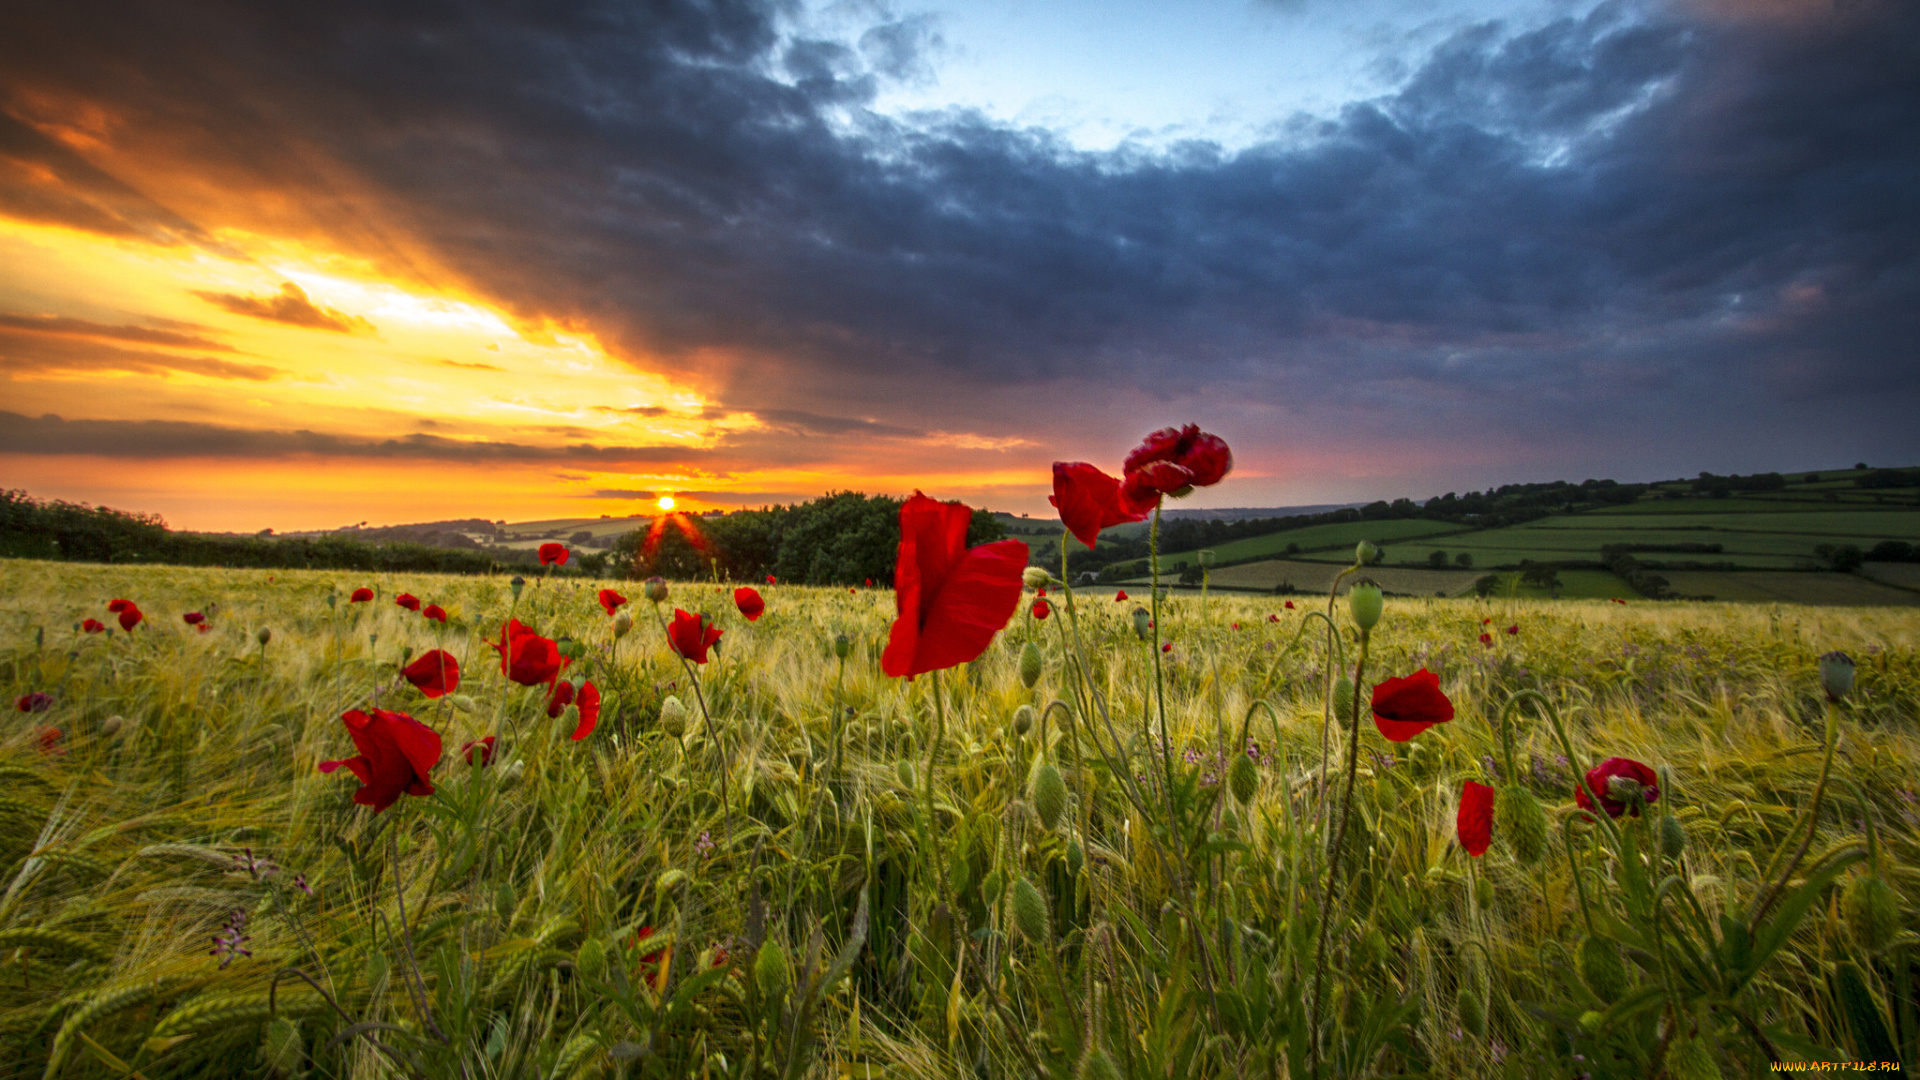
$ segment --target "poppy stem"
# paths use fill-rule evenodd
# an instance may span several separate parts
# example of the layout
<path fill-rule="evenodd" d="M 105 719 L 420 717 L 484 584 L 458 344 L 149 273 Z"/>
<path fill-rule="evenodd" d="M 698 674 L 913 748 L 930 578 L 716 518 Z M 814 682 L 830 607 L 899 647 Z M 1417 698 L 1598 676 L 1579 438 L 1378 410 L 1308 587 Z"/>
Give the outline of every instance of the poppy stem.
<path fill-rule="evenodd" d="M 1522 700 L 1531 700 L 1537 703 L 1553 728 L 1574 775 L 1577 790 L 1584 792 L 1594 808 L 1603 809 L 1597 793 L 1589 785 L 1558 712 L 1550 699 L 1538 691 L 1529 689 L 1516 692 L 1505 708 L 1514 708 Z M 1618 847 L 1620 836 L 1610 816 L 1603 812 L 1589 815 L 1603 826 L 1614 846 Z"/>
<path fill-rule="evenodd" d="M 922 780 L 924 810 L 927 828 L 933 851 L 942 902 L 946 904 L 949 883 L 946 864 L 943 856 L 939 830 L 935 820 L 935 807 L 933 793 L 933 781 L 935 768 L 944 737 L 945 719 L 944 707 L 939 668 L 929 672 L 931 676 L 936 719 L 934 735 L 929 747 L 927 766 Z"/>
<path fill-rule="evenodd" d="M 1346 781 L 1339 816 L 1328 859 L 1328 880 L 1319 911 L 1312 1003 L 1309 1013 L 1308 1045 L 1310 1068 L 1317 1063 L 1319 1042 L 1320 1014 L 1325 980 L 1326 952 L 1329 925 L 1352 809 L 1352 798 L 1357 778 L 1360 689 L 1368 654 L 1370 630 L 1361 629 L 1354 681 L 1356 687 L 1352 709 Z"/>
<path fill-rule="evenodd" d="M 1828 703 L 1824 740 L 1825 748 L 1820 772 L 1806 818 L 1806 834 L 1776 880 L 1771 883 L 1756 907 L 1750 927 L 1757 933 L 1759 925 L 1777 901 L 1806 854 L 1817 830 L 1819 812 L 1825 789 L 1828 783 L 1837 739 L 1840 715 L 1838 702 L 1830 699 Z"/>
<path fill-rule="evenodd" d="M 1163 764 L 1168 815 L 1168 828 L 1173 834 L 1178 835 L 1174 797 L 1174 786 L 1169 735 L 1166 721 L 1160 621 L 1161 611 L 1160 566 L 1158 543 L 1162 498 L 1156 499 L 1150 531 L 1150 560 L 1152 576 L 1152 616 L 1151 620 L 1155 692 L 1154 702 L 1158 717 L 1161 755 Z"/>

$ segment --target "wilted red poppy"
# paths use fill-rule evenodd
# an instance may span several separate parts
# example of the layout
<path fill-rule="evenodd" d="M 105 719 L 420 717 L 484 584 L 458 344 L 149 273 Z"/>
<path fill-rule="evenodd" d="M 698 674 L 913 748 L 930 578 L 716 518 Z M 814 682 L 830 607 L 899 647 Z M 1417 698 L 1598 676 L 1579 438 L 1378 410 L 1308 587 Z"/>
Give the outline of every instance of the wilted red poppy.
<path fill-rule="evenodd" d="M 344 766 L 361 780 L 362 787 L 353 794 L 354 801 L 380 812 L 392 805 L 404 793 L 419 796 L 431 796 L 435 790 L 426 777 L 442 756 L 442 736 L 407 714 L 374 709 L 371 715 L 355 709 L 341 715 L 360 754 L 354 758 L 320 762 L 319 771 L 328 774 Z"/>
<path fill-rule="evenodd" d="M 460 670 L 456 659 L 445 650 L 435 649 L 422 655 L 401 671 L 403 677 L 430 699 L 436 699 L 457 689 L 460 679 Z"/>
<path fill-rule="evenodd" d="M 1129 598 L 1128 594 L 1123 590 L 1118 590 L 1114 598 L 1114 602 L 1123 602 L 1128 600 Z"/>
<path fill-rule="evenodd" d="M 615 590 L 608 588 L 604 588 L 598 591 L 598 601 L 606 613 L 610 617 L 615 614 L 616 610 L 629 602 L 627 598 Z"/>
<path fill-rule="evenodd" d="M 370 587 L 359 587 L 354 590 L 350 596 L 350 602 L 356 603 L 371 602 L 374 598 L 374 594 Z"/>
<path fill-rule="evenodd" d="M 556 642 L 539 635 L 515 619 L 511 619 L 503 630 L 501 641 L 487 643 L 501 653 L 503 671 L 511 681 L 523 685 L 551 684 L 558 674 L 571 660 L 560 654 Z"/>
<path fill-rule="evenodd" d="M 1479 642 L 1485 646 L 1492 647 L 1494 640 L 1490 633 L 1483 632 L 1478 638 Z"/>
<path fill-rule="evenodd" d="M 754 587 L 742 586 L 734 590 L 733 599 L 740 613 L 750 622 L 757 620 L 764 611 L 766 603 Z"/>
<path fill-rule="evenodd" d="M 121 599 L 114 599 L 107 605 L 109 612 L 118 614 L 118 622 L 123 630 L 129 632 L 143 620 L 144 616 L 135 603 L 129 600 Z"/>
<path fill-rule="evenodd" d="M 961 504 L 937 502 L 918 491 L 900 507 L 901 538 L 894 574 L 897 612 L 882 659 L 883 672 L 892 677 L 911 677 L 976 659 L 1012 616 L 1020 600 L 1028 557 L 1028 546 L 1017 540 L 1002 540 L 969 549 L 964 545 L 973 510 Z"/>
<path fill-rule="evenodd" d="M 41 754 L 54 755 L 64 755 L 67 751 L 60 743 L 64 733 L 58 728 L 47 727 L 38 729 L 38 747 Z"/>
<path fill-rule="evenodd" d="M 1372 696 L 1372 710 L 1376 725 L 1383 737 L 1394 742 L 1408 741 L 1435 724 L 1449 722 L 1454 716 L 1453 704 L 1440 689 L 1437 675 L 1423 668 L 1409 676 L 1390 678 L 1375 687 Z"/>
<path fill-rule="evenodd" d="M 1469 780 L 1463 786 L 1456 821 L 1457 836 L 1462 847 L 1470 856 L 1478 857 L 1484 854 L 1490 844 L 1495 804 L 1495 788 Z"/>
<path fill-rule="evenodd" d="M 1051 615 L 1051 607 L 1048 601 L 1043 598 L 1034 599 L 1031 609 L 1032 616 L 1037 620 L 1044 620 Z"/>
<path fill-rule="evenodd" d="M 719 641 L 723 632 L 710 624 L 704 616 L 692 614 L 676 607 L 668 632 L 670 646 L 676 654 L 697 664 L 705 664 L 708 660 L 708 649 Z"/>
<path fill-rule="evenodd" d="M 469 765 L 476 764 L 475 759 L 477 753 L 479 757 L 477 764 L 484 766 L 490 764 L 496 740 L 496 736 L 488 736 L 481 739 L 467 742 L 461 748 L 462 754 Z"/>
<path fill-rule="evenodd" d="M 1651 767 L 1632 759 L 1614 756 L 1586 772 L 1586 788 L 1590 788 L 1598 798 L 1601 806 L 1610 817 L 1616 818 L 1629 811 L 1638 816 L 1638 807 L 1632 802 L 1632 793 L 1637 788 L 1644 803 L 1651 804 L 1659 799 L 1658 776 Z M 1576 801 L 1581 808 L 1591 811 L 1594 807 L 1584 788 L 1576 790 Z"/>
<path fill-rule="evenodd" d="M 1151 433 L 1124 461 L 1123 468 L 1127 476 L 1124 486 L 1136 502 L 1146 489 L 1161 494 L 1184 494 L 1186 488 L 1210 486 L 1219 482 L 1232 469 L 1232 455 L 1226 443 L 1217 436 L 1201 431 L 1196 423 L 1180 428 L 1167 427 Z"/>
<path fill-rule="evenodd" d="M 569 549 L 565 545 L 555 542 L 549 542 L 538 546 L 538 558 L 541 565 L 565 565 L 570 555 Z"/>
<path fill-rule="evenodd" d="M 1054 492 L 1048 500 L 1059 512 L 1063 524 L 1082 543 L 1092 548 L 1101 529 L 1114 525 L 1143 520 L 1152 510 L 1151 500 L 1143 506 L 1123 497 L 1122 482 L 1087 462 L 1054 462 L 1053 467 Z"/>
<path fill-rule="evenodd" d="M 409 593 L 401 593 L 395 597 L 395 604 L 413 612 L 417 612 L 421 609 L 422 603 L 420 599 Z"/>
<path fill-rule="evenodd" d="M 54 698 L 45 692 L 35 691 L 20 697 L 16 699 L 16 710 L 25 713 L 38 713 L 46 711 L 51 708 Z"/>
<path fill-rule="evenodd" d="M 563 680 L 557 680 L 552 687 L 546 709 L 547 715 L 551 718 L 557 718 L 564 710 L 566 706 L 573 703 L 575 693 L 573 685 L 569 681 Z"/>
<path fill-rule="evenodd" d="M 594 683 L 590 681 L 584 683 L 575 696 L 575 701 L 579 714 L 579 721 L 575 730 L 570 737 L 573 742 L 583 740 L 592 733 L 598 722 L 601 704 L 601 695 Z"/>
<path fill-rule="evenodd" d="M 206 617 L 204 613 L 195 611 L 183 614 L 182 618 L 187 625 L 198 626 L 206 622 Z"/>
<path fill-rule="evenodd" d="M 99 633 L 105 630 L 105 625 L 96 619 L 90 617 L 83 620 L 82 627 L 83 631 L 90 634 Z"/>
<path fill-rule="evenodd" d="M 428 604 L 421 612 L 423 618 L 444 624 L 448 617 L 446 612 L 439 604 Z"/>

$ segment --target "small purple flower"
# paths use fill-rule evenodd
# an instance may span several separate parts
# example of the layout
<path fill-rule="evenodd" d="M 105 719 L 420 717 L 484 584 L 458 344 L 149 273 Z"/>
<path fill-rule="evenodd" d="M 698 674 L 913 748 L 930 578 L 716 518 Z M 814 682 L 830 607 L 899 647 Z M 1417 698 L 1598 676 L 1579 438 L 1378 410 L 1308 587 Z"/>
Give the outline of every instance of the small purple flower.
<path fill-rule="evenodd" d="M 1495 758 L 1491 755 L 1485 755 L 1482 760 L 1483 768 L 1488 776 L 1498 782 L 1502 777 Z"/>
<path fill-rule="evenodd" d="M 213 947 L 210 951 L 210 955 L 221 957 L 220 968 L 225 969 L 237 956 L 252 957 L 252 952 L 243 946 L 250 938 L 244 932 L 246 921 L 246 912 L 236 909 L 229 916 L 222 928 L 223 933 L 212 937 Z"/>
<path fill-rule="evenodd" d="M 307 881 L 303 873 L 297 873 L 294 878 L 292 886 L 310 897 L 314 895 L 314 890 Z"/>
<path fill-rule="evenodd" d="M 710 851 L 716 846 L 710 836 L 710 830 L 704 830 L 694 845 L 694 850 L 703 855 Z"/>

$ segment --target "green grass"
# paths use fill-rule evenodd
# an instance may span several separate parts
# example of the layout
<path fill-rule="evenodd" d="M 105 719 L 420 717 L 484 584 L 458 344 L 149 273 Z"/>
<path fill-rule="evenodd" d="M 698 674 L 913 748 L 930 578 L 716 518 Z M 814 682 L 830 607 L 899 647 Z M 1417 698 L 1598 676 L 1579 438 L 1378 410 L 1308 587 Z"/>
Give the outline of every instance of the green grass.
<path fill-rule="evenodd" d="M 588 581 L 531 582 L 516 604 L 500 579 L 140 568 L 0 561 L 0 667 L 9 695 L 51 694 L 47 713 L 8 712 L 0 734 L 0 1077 L 263 1077 L 271 1049 L 305 1077 L 1152 1077 L 1649 1076 L 1657 1053 L 1699 1050 L 1724 1077 L 1765 1075 L 1767 1058 L 1919 1060 L 1908 967 L 1920 877 L 1920 612 L 1909 609 L 1580 601 L 1391 599 L 1369 637 L 1362 681 L 1434 671 L 1455 715 L 1404 744 L 1324 721 L 1328 644 L 1312 598 L 1176 595 L 1160 610 L 1156 653 L 1105 589 L 1042 623 L 1021 615 L 974 663 L 908 682 L 880 672 L 892 594 L 775 586 L 750 625 L 709 585 L 674 583 L 671 604 L 718 615 L 719 654 L 694 676 L 670 655 L 645 603 L 617 641 Z M 1454 842 L 1460 791 L 1467 780 L 1518 784 L 1560 825 L 1573 815 L 1561 740 L 1534 706 L 1519 713 L 1510 772 L 1495 720 L 1520 691 L 1537 691 L 1562 714 L 1578 762 L 1631 756 L 1660 770 L 1662 795 L 1647 818 L 1568 826 L 1572 843 L 1529 863 L 1505 824 L 1478 860 Z M 340 712 L 376 703 L 412 713 L 445 738 L 434 793 L 376 815 L 350 802 L 357 780 L 316 766 L 354 753 Z M 571 670 L 606 692 L 600 728 L 578 743 L 533 690 L 505 683 L 483 643 L 509 615 L 583 647 Z M 1824 727 L 1816 657 L 1837 647 L 1859 660 L 1856 688 L 1836 715 L 1842 750 L 1795 887 L 1760 920 L 1752 916 L 1816 796 Z M 461 698 L 429 703 L 394 675 L 403 658 L 439 644 L 463 661 Z M 1870 872 L 1894 889 L 1897 939 L 1859 933 L 1840 897 Z M 1571 961 L 1594 931 L 1636 949 L 1615 987 Z M 117 595 L 140 602 L 150 622 L 130 637 L 73 631 Z M 1218 783 L 1248 721 L 1261 751 L 1244 804 Z M 222 967 L 208 942 L 243 911 L 250 955 Z M 385 600 L 403 589 L 451 610 L 443 631 Z M 462 742 L 498 730 L 495 763 L 475 770 L 455 759 Z M 1053 767 L 1067 792 L 1057 820 L 1042 821 L 1039 774 Z M 1352 826 L 1336 849 L 1329 824 L 1352 775 Z M 1668 809 L 1685 839 L 1678 859 L 1657 852 Z M 1879 823 L 1879 862 L 1862 862 L 1858 822 Z M 1352 671 L 1359 647 L 1341 603 L 1341 670 Z M 325 603 L 364 583 L 382 590 L 376 604 Z M 1029 637 L 1042 658 L 1032 689 L 1019 676 Z M 1777 952 L 1721 946 L 1730 925 Z M 181 623 L 187 610 L 212 611 L 209 634 Z M 1162 686 L 1168 753 L 1153 739 Z M 1836 996 L 1842 964 L 1864 994 Z"/>

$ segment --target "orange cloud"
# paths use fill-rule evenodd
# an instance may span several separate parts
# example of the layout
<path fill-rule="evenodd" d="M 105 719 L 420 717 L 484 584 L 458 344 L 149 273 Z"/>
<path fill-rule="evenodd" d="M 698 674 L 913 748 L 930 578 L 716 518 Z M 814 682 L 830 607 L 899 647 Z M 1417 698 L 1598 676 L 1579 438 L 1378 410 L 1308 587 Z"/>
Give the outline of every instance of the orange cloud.
<path fill-rule="evenodd" d="M 284 281 L 276 295 L 261 297 L 246 296 L 206 291 L 195 291 L 196 295 L 231 312 L 295 326 L 353 334 L 374 332 L 374 325 L 365 318 L 348 314 L 313 303 L 302 288 L 293 282 Z"/>

